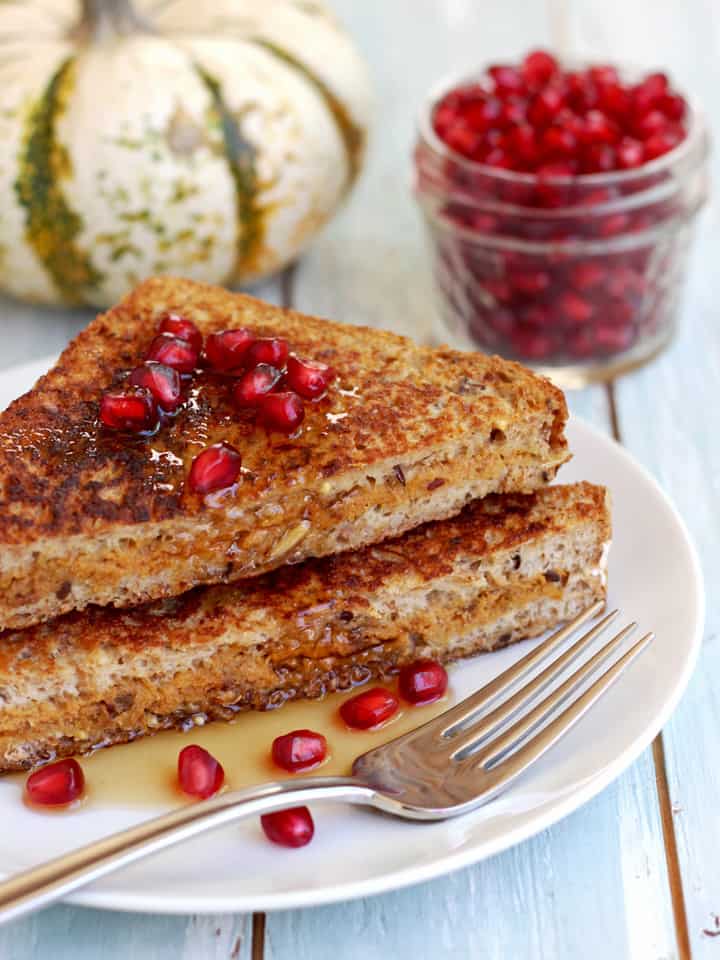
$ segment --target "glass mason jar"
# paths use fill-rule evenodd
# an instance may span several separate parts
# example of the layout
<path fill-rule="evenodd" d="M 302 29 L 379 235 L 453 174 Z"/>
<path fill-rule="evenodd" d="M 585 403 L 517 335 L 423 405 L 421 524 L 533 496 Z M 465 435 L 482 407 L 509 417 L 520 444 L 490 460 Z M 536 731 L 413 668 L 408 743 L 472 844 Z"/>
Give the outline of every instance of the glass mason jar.
<path fill-rule="evenodd" d="M 428 226 L 443 329 L 440 337 L 463 349 L 479 349 L 523 362 L 566 387 L 576 387 L 610 378 L 647 362 L 669 343 L 676 327 L 694 221 L 708 194 L 708 137 L 700 114 L 690 110 L 687 137 L 670 152 L 636 169 L 600 174 L 543 177 L 486 166 L 455 154 L 434 132 L 432 118 L 435 105 L 451 88 L 483 80 L 478 75 L 456 79 L 433 92 L 422 112 L 414 158 L 414 191 Z"/>

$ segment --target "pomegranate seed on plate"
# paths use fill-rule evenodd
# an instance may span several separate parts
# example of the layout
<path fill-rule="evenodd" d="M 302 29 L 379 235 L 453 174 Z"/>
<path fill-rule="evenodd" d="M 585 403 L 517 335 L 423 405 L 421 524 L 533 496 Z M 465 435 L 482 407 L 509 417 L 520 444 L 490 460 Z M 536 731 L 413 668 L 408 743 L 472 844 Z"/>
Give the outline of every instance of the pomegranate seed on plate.
<path fill-rule="evenodd" d="M 138 387 L 131 387 L 110 390 L 103 395 L 100 402 L 99 418 L 104 427 L 111 430 L 137 433 L 150 431 L 156 428 L 158 424 L 158 413 L 155 400 L 148 390 Z"/>
<path fill-rule="evenodd" d="M 256 338 L 247 328 L 237 328 L 211 334 L 206 338 L 205 351 L 206 357 L 211 367 L 221 372 L 227 372 L 242 368 L 245 362 L 245 355 Z"/>
<path fill-rule="evenodd" d="M 182 386 L 180 376 L 176 369 L 153 361 L 148 361 L 144 365 L 136 367 L 129 376 L 128 382 L 134 386 L 145 388 L 150 392 L 162 410 L 169 413 L 176 411 L 182 400 Z"/>
<path fill-rule="evenodd" d="M 160 363 L 175 369 L 180 373 L 190 374 L 197 366 L 199 357 L 198 352 L 189 341 L 162 333 L 153 340 L 147 354 L 146 359 Z"/>
<path fill-rule="evenodd" d="M 258 405 L 261 423 L 268 429 L 287 434 L 292 434 L 298 429 L 304 418 L 304 405 L 302 400 L 296 393 L 289 391 L 287 392 L 269 393 L 261 398 Z"/>
<path fill-rule="evenodd" d="M 589 68 L 588 75 L 597 86 L 612 86 L 617 85 L 620 81 L 618 72 L 615 67 L 608 65 L 594 65 Z"/>
<path fill-rule="evenodd" d="M 202 351 L 202 335 L 196 325 L 188 319 L 178 314 L 170 313 L 163 316 L 160 322 L 158 329 L 160 333 L 165 333 L 186 341 L 190 343 L 198 354 Z"/>
<path fill-rule="evenodd" d="M 340 715 L 347 726 L 356 729 L 371 729 L 380 725 L 392 717 L 397 710 L 399 705 L 398 699 L 389 689 L 382 687 L 376 687 L 365 691 L 345 701 L 339 708 Z"/>
<path fill-rule="evenodd" d="M 183 792 L 189 795 L 205 799 L 215 794 L 222 787 L 225 776 L 223 768 L 219 762 L 205 749 L 197 745 L 190 745 L 183 748 L 178 755 L 178 782 Z"/>
<path fill-rule="evenodd" d="M 257 365 L 261 363 L 271 365 L 277 368 L 282 368 L 288 356 L 288 344 L 286 340 L 281 338 L 263 338 L 255 341 L 250 347 L 246 355 L 245 363 L 248 367 Z"/>
<path fill-rule="evenodd" d="M 447 130 L 443 137 L 444 140 L 452 149 L 466 157 L 473 157 L 479 150 L 482 142 L 481 137 L 476 131 L 472 129 L 463 121 L 454 123 L 452 127 Z"/>
<path fill-rule="evenodd" d="M 230 444 L 219 443 L 207 448 L 194 458 L 189 472 L 188 481 L 189 486 L 192 491 L 201 494 L 205 494 L 232 486 L 237 480 L 240 475 L 241 467 L 241 456 Z"/>
<path fill-rule="evenodd" d="M 577 141 L 576 137 L 571 130 L 558 126 L 550 126 L 544 131 L 541 142 L 543 154 L 548 159 L 560 158 L 573 155 L 577 147 Z"/>
<path fill-rule="evenodd" d="M 31 774 L 26 781 L 25 790 L 30 801 L 34 804 L 52 806 L 69 804 L 81 796 L 84 790 L 85 781 L 83 771 L 78 762 L 72 758 L 59 761 L 43 767 Z"/>
<path fill-rule="evenodd" d="M 582 155 L 582 171 L 585 173 L 594 173 L 609 172 L 616 168 L 616 153 L 611 145 L 603 143 L 594 143 L 585 148 Z"/>
<path fill-rule="evenodd" d="M 275 738 L 272 745 L 272 759 L 276 765 L 289 772 L 298 772 L 315 767 L 327 757 L 327 740 L 323 735 L 307 729 L 299 729 Z"/>
<path fill-rule="evenodd" d="M 667 118 L 674 123 L 679 123 L 684 119 L 687 108 L 686 101 L 681 95 L 668 93 L 658 99 L 656 108 L 664 113 Z"/>
<path fill-rule="evenodd" d="M 668 127 L 670 122 L 665 114 L 659 110 L 655 109 L 644 114 L 637 119 L 635 126 L 635 131 L 638 137 L 642 140 L 646 140 L 655 134 L 664 130 Z"/>
<path fill-rule="evenodd" d="M 540 270 L 528 271 L 521 272 L 514 272 L 509 275 L 509 281 L 514 290 L 520 293 L 530 296 L 537 295 L 545 291 L 550 287 L 551 279 L 548 272 Z"/>
<path fill-rule="evenodd" d="M 300 848 L 310 843 L 314 834 L 314 824 L 310 812 L 306 806 L 302 806 L 263 815 L 261 819 L 261 826 L 267 838 L 272 842 L 281 846 L 292 848 Z"/>
<path fill-rule="evenodd" d="M 281 371 L 268 364 L 262 363 L 245 372 L 236 383 L 233 389 L 233 398 L 236 404 L 241 407 L 254 407 L 258 405 L 262 397 L 271 391 L 278 383 L 282 376 Z"/>
<path fill-rule="evenodd" d="M 528 359 L 541 360 L 552 353 L 554 345 L 553 339 L 538 329 L 517 327 L 511 334 L 512 348 L 518 356 Z"/>
<path fill-rule="evenodd" d="M 585 116 L 582 126 L 581 141 L 588 144 L 599 143 L 605 143 L 612 144 L 617 142 L 620 137 L 620 130 L 614 122 L 599 110 L 590 110 Z"/>
<path fill-rule="evenodd" d="M 420 659 L 400 669 L 399 677 L 399 688 L 401 696 L 410 703 L 417 704 L 426 704 L 437 700 L 445 694 L 448 682 L 447 674 L 443 666 L 436 661 L 429 659 Z"/>
<path fill-rule="evenodd" d="M 323 363 L 306 360 L 302 360 L 292 354 L 287 360 L 287 370 L 285 379 L 288 386 L 303 398 L 310 400 L 317 399 L 323 395 L 336 375 L 331 367 Z"/>

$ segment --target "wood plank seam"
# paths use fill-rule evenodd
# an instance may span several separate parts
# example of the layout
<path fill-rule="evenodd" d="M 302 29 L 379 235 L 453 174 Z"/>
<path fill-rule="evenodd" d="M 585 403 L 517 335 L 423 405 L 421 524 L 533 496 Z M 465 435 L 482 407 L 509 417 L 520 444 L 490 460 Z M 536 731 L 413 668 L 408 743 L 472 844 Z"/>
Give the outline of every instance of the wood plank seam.
<path fill-rule="evenodd" d="M 679 960 L 691 960 L 692 954 L 690 946 L 689 930 L 683 885 L 666 766 L 663 735 L 661 731 L 652 743 L 652 754 L 655 773 L 656 791 L 662 827 L 665 855 L 678 951 Z M 623 443 L 614 382 L 606 383 L 606 392 L 610 422 L 613 438 L 619 443 Z"/>
<path fill-rule="evenodd" d="M 251 960 L 264 960 L 265 952 L 265 937 L 266 915 L 262 912 L 252 914 L 252 932 L 251 955 Z"/>

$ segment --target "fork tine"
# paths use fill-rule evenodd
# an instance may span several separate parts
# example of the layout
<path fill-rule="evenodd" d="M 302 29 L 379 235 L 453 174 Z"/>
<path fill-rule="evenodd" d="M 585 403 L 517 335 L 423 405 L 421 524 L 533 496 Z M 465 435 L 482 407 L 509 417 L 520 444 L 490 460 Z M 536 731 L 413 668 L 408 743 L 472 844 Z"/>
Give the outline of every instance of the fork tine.
<path fill-rule="evenodd" d="M 505 761 L 513 767 L 515 754 L 506 761 L 502 759 L 504 754 L 521 744 L 538 725 L 557 714 L 559 710 L 578 688 L 618 646 L 637 625 L 631 624 L 615 636 L 539 704 L 472 758 L 475 764 L 488 768 L 504 766 Z M 582 695 L 574 701 L 524 746 L 516 752 L 528 758 L 525 766 L 555 742 L 566 730 L 570 728 L 619 676 L 634 657 L 647 647 L 655 634 L 649 633 L 644 635 Z M 546 736 L 549 730 L 555 731 Z"/>
<path fill-rule="evenodd" d="M 453 736 L 456 730 L 469 720 L 481 709 L 486 707 L 503 692 L 519 681 L 543 661 L 584 623 L 602 610 L 605 604 L 602 600 L 592 605 L 563 627 L 534 648 L 522 658 L 476 692 L 443 714 L 445 724 L 438 734 L 443 737 Z M 614 611 L 609 617 L 615 617 L 618 611 Z"/>
<path fill-rule="evenodd" d="M 482 716 L 480 720 L 468 727 L 452 739 L 452 759 L 462 759 L 463 753 L 471 747 L 476 747 L 491 735 L 497 728 L 515 715 L 524 707 L 529 706 L 534 697 L 548 686 L 571 663 L 597 638 L 616 617 L 619 611 L 614 610 L 585 633 L 561 655 L 553 660 L 544 670 L 523 686 L 513 695 L 500 703 L 494 710 Z M 637 625 L 633 624 L 623 631 L 623 637 Z"/>
<path fill-rule="evenodd" d="M 654 633 L 648 633 L 643 636 L 578 698 L 528 742 L 509 757 L 484 773 L 485 779 L 481 802 L 485 802 L 507 785 L 538 759 L 570 730 L 612 686 L 637 656 L 643 652 L 654 638 Z"/>

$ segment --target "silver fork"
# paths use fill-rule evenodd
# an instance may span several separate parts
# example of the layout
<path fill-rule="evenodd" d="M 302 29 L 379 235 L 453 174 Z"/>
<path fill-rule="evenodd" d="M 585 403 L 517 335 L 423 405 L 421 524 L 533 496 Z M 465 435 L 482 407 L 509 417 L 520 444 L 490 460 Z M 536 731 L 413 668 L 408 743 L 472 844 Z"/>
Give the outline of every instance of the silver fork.
<path fill-rule="evenodd" d="M 572 662 L 581 657 L 619 612 L 609 613 L 569 647 L 563 646 L 579 627 L 602 610 L 604 603 L 597 602 L 471 696 L 420 727 L 356 758 L 351 777 L 310 777 L 266 784 L 191 804 L 91 844 L 0 883 L 0 922 L 5 922 L 46 905 L 111 872 L 202 833 L 244 818 L 302 804 L 335 801 L 366 805 L 405 819 L 435 821 L 466 814 L 490 800 L 555 744 L 590 709 L 655 637 L 646 633 L 600 674 L 599 667 L 614 654 L 637 625 L 633 622 L 612 637 L 562 682 L 554 686 Z M 539 672 L 534 671 L 546 661 L 551 661 Z M 541 700 L 539 694 L 553 687 Z"/>

